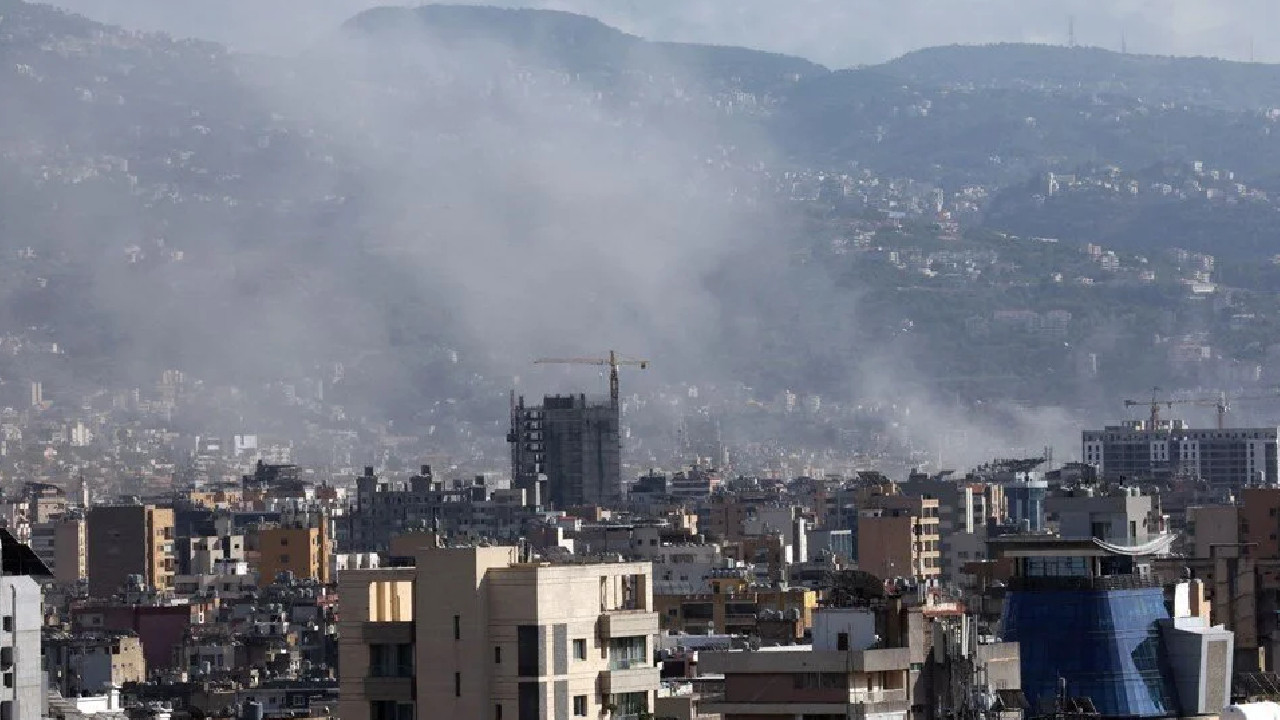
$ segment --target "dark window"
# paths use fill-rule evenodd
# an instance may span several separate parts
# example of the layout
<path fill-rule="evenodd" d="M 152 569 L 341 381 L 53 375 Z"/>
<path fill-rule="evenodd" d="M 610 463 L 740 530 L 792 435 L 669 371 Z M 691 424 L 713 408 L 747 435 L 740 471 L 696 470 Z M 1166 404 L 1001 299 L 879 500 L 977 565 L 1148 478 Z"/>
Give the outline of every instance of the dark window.
<path fill-rule="evenodd" d="M 460 615 L 453 615 L 453 632 L 455 640 L 460 640 Z"/>
<path fill-rule="evenodd" d="M 518 720 L 540 720 L 540 688 L 538 682 L 520 682 L 518 686 Z"/>
<path fill-rule="evenodd" d="M 461 676 L 460 672 L 455 672 L 454 680 L 455 690 L 455 697 L 461 697 Z"/>
<path fill-rule="evenodd" d="M 540 662 L 539 639 L 539 628 L 535 625 L 523 625 L 517 627 L 517 640 L 518 644 L 517 651 L 517 674 L 521 676 L 538 676 Z"/>
<path fill-rule="evenodd" d="M 573 715 L 576 717 L 587 717 L 587 696 L 583 695 L 573 696 Z"/>
<path fill-rule="evenodd" d="M 849 651 L 849 634 L 845 632 L 840 632 L 837 637 L 837 650 L 842 651 Z"/>
<path fill-rule="evenodd" d="M 573 639 L 573 655 L 575 660 L 586 660 L 587 654 L 586 639 Z"/>
<path fill-rule="evenodd" d="M 500 664 L 502 660 L 501 657 L 501 646 L 494 646 L 494 660 L 495 664 Z"/>
<path fill-rule="evenodd" d="M 502 720 L 503 714 L 503 706 L 500 704 L 496 704 L 494 712 L 494 720 Z"/>

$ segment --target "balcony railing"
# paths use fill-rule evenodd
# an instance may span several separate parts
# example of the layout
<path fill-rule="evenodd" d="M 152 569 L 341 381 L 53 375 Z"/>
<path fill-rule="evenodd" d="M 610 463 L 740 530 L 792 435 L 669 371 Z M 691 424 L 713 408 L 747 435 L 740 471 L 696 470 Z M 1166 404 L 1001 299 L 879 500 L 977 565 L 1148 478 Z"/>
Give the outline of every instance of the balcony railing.
<path fill-rule="evenodd" d="M 874 690 L 870 691 L 858 689 L 859 690 L 851 690 L 849 701 L 852 704 L 871 704 L 897 702 L 906 702 L 907 698 L 906 689 L 894 689 Z"/>
<path fill-rule="evenodd" d="M 866 715 L 866 707 L 883 703 L 907 703 L 907 692 L 904 688 L 872 691 L 860 690 L 850 690 L 848 704 L 855 716 Z M 728 700 L 723 692 L 704 694 L 698 701 L 700 705 L 737 705 L 742 704 L 749 705 L 766 706 L 770 703 L 759 702 L 745 703 L 740 699 L 734 700 Z"/>
<path fill-rule="evenodd" d="M 1011 578 L 1009 588 L 1016 591 L 1096 591 L 1128 590 L 1161 587 L 1161 582 L 1158 576 L 1123 575 L 1086 577 L 1080 576 L 1027 576 Z"/>
<path fill-rule="evenodd" d="M 614 671 L 620 671 L 638 669 L 652 667 L 653 663 L 643 658 L 611 658 L 609 662 L 609 670 Z"/>

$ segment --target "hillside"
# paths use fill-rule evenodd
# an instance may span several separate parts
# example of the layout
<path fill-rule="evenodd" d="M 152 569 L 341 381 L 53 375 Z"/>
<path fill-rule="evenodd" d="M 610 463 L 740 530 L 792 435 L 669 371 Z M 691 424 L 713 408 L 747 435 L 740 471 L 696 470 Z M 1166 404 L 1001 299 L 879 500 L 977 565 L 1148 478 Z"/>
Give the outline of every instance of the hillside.
<path fill-rule="evenodd" d="M 1165 337 L 1215 322 L 1184 301 L 1189 266 L 1136 267 L 1169 248 L 1216 255 L 1255 289 L 1272 275 L 1238 270 L 1280 252 L 1275 245 L 1280 134 L 1265 108 L 1280 102 L 1274 67 L 1032 46 L 934 49 L 876 67 L 833 72 L 800 59 L 739 48 L 648 42 L 578 15 L 468 7 L 385 8 L 360 14 L 300 58 L 238 56 L 219 46 L 115 29 L 17 0 L 0 0 L 0 254 L 0 334 L 57 341 L 68 377 L 135 380 L 175 366 L 206 376 L 265 378 L 342 365 L 334 396 L 415 415 L 431 393 L 493 393 L 484 378 L 516 376 L 527 356 L 638 346 L 674 378 L 727 376 L 768 393 L 801 386 L 841 395 L 870 387 L 860 360 L 871 347 L 928 376 L 986 376 L 984 342 L 999 342 L 1002 370 L 1051 380 L 1023 385 L 1026 400 L 1077 396 L 1076 354 L 1092 349 L 1145 384 L 1176 369 L 1111 339 L 1162 318 Z M 1001 310 L 1075 318 L 1062 327 L 1017 333 L 991 320 Z M 1087 242 L 1115 247 L 1135 267 L 1102 275 L 1081 250 Z M 1260 339 L 1237 327 L 1220 336 L 1230 362 L 1260 355 Z M 22 374 L 47 358 L 0 358 L 0 374 Z M 1014 242 L 1009 236 L 1062 238 L 1061 246 Z M 1049 194 L 1047 172 L 1074 178 Z M 1077 285 L 1045 285 L 1059 275 Z"/>
<path fill-rule="evenodd" d="M 500 50 L 538 65 L 597 82 L 615 81 L 621 76 L 634 73 L 661 73 L 697 80 L 713 88 L 733 87 L 749 92 L 768 92 L 802 78 L 828 74 L 825 68 L 800 58 L 742 48 L 694 44 L 652 42 L 621 32 L 594 19 L 566 12 L 469 6 L 427 5 L 412 8 L 386 7 L 366 11 L 349 20 L 341 29 L 342 38 L 367 40 L 385 50 L 388 43 L 423 43 L 462 51 L 482 43 L 489 52 Z"/>
<path fill-rule="evenodd" d="M 945 87 L 1017 89 L 1062 88 L 1089 95 L 1122 95 L 1157 104 L 1169 103 L 1248 111 L 1280 107 L 1280 66 L 1213 59 L 1125 54 L 1099 48 L 1016 44 L 1000 44 L 983 46 L 944 46 L 916 51 L 880 66 L 881 70 L 913 83 Z"/>

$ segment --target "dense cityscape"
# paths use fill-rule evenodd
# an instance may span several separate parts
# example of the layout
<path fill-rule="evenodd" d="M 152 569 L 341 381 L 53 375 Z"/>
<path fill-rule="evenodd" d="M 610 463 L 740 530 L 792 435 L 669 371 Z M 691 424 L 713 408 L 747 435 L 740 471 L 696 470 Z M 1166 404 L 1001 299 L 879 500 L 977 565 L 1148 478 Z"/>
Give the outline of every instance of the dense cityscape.
<path fill-rule="evenodd" d="M 641 34 L 563 10 L 447 5 L 360 8 L 300 52 L 264 52 L 117 25 L 134 0 L 84 16 L 21 0 L 0 4 L 0 720 L 1133 720 L 1137 718 L 1280 719 L 1280 65 L 1235 60 L 1132 53 L 1123 27 L 1112 50 L 1078 43 L 1076 14 L 1052 44 L 1030 29 L 991 45 L 987 30 L 845 70 L 774 52 Z M 1164 23 L 1148 8 L 1126 19 L 1146 38 Z M 719 7 L 704 17 L 721 29 L 745 22 Z"/>

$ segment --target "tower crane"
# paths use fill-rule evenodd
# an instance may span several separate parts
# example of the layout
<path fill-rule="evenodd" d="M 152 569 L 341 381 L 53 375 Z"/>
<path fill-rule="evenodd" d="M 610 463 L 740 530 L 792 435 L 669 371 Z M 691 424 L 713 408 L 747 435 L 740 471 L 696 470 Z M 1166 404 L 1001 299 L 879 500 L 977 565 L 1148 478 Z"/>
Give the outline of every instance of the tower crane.
<path fill-rule="evenodd" d="M 1217 397 L 1211 400 L 1206 400 L 1201 404 L 1211 404 L 1216 408 L 1218 429 L 1224 429 L 1226 412 L 1231 408 L 1230 402 L 1241 401 L 1271 399 L 1280 398 L 1280 389 L 1273 389 L 1267 393 L 1250 395 L 1235 395 L 1229 396 L 1223 392 L 1218 393 Z"/>
<path fill-rule="evenodd" d="M 1156 387 L 1152 389 L 1152 397 L 1150 401 L 1142 401 L 1127 399 L 1123 401 L 1125 408 L 1145 406 L 1149 405 L 1150 413 L 1148 430 L 1153 432 L 1158 428 L 1160 419 L 1160 406 L 1163 405 L 1169 408 L 1176 404 L 1193 404 L 1201 402 L 1197 400 L 1177 400 L 1169 399 L 1163 400 L 1159 399 L 1160 388 Z"/>
<path fill-rule="evenodd" d="M 1246 395 L 1232 395 L 1222 392 L 1211 398 L 1161 399 L 1157 396 L 1159 389 L 1155 387 L 1151 401 L 1123 400 L 1125 407 L 1150 406 L 1150 429 L 1154 431 L 1158 427 L 1160 408 L 1163 404 L 1167 409 L 1177 405 L 1211 406 L 1216 409 L 1217 421 L 1217 429 L 1225 429 L 1226 413 L 1231 407 L 1230 403 L 1234 401 L 1280 398 L 1280 389 L 1275 389 L 1266 394 Z"/>
<path fill-rule="evenodd" d="M 619 402 L 619 366 L 633 366 L 643 370 L 648 368 L 650 361 L 641 359 L 624 359 L 611 349 L 606 358 L 541 358 L 534 360 L 534 364 L 570 364 L 600 366 L 609 366 L 610 398 L 613 407 L 617 407 Z"/>

